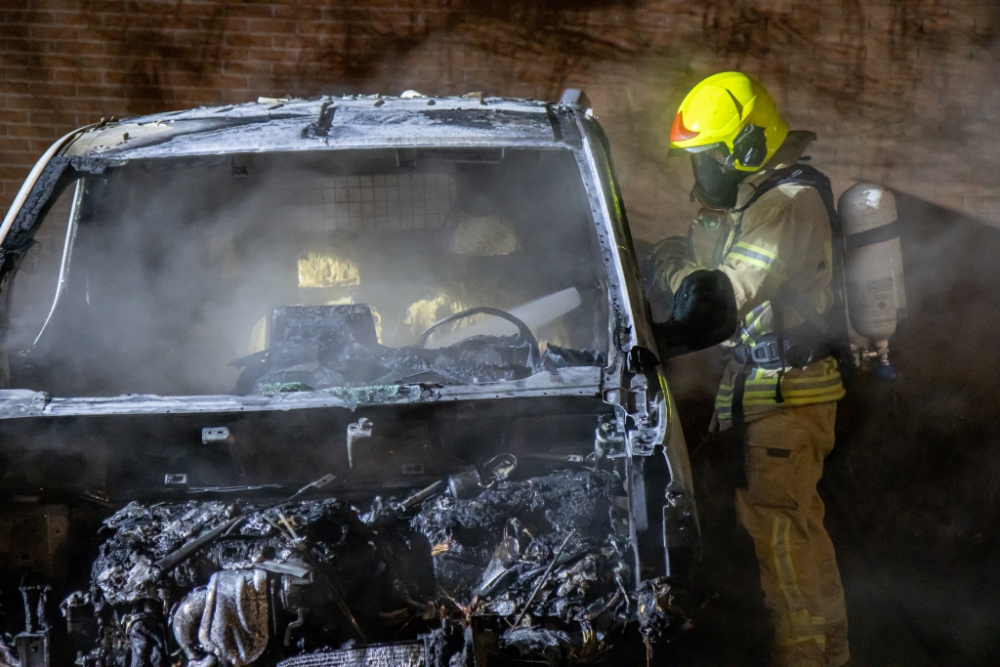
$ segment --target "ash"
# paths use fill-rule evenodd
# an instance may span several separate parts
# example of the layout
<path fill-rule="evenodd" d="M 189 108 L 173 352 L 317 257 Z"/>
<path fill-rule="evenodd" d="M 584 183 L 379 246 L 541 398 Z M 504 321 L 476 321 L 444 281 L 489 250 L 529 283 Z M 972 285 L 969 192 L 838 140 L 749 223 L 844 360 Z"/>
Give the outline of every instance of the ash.
<path fill-rule="evenodd" d="M 78 661 L 84 667 L 166 667 L 180 660 L 194 666 L 375 664 L 381 655 L 410 655 L 414 665 L 461 667 L 517 659 L 556 665 L 598 662 L 622 639 L 628 622 L 639 617 L 648 636 L 655 639 L 678 621 L 666 582 L 642 587 L 642 611 L 637 603 L 633 553 L 622 481 L 609 471 L 580 469 L 514 481 L 497 481 L 470 494 L 439 492 L 413 507 L 396 498 L 375 497 L 364 509 L 335 498 L 288 501 L 272 505 L 229 503 L 213 500 L 128 505 L 104 522 L 107 536 L 94 563 L 89 597 L 97 623 L 93 651 Z"/>

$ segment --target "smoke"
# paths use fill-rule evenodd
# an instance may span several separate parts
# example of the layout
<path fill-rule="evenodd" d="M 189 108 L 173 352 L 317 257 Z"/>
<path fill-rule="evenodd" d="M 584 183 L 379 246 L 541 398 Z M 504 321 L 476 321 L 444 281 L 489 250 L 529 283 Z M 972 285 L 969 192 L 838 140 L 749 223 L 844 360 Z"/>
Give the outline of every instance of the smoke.
<path fill-rule="evenodd" d="M 433 150 L 413 165 L 400 166 L 394 149 L 329 153 L 267 154 L 134 161 L 89 181 L 67 282 L 51 321 L 36 347 L 32 348 L 39 314 L 51 305 L 60 246 L 49 241 L 47 280 L 35 281 L 16 296 L 13 321 L 32 310 L 31 326 L 14 327 L 11 348 L 29 351 L 23 361 L 15 354 L 13 383 L 62 395 L 149 393 L 169 395 L 232 393 L 241 370 L 232 362 L 264 348 L 272 310 L 280 306 L 368 303 L 382 344 L 394 347 L 413 345 L 421 332 L 440 318 L 480 305 L 509 310 L 563 290 L 576 290 L 572 308 L 534 332 L 539 340 L 577 349 L 606 350 L 608 325 L 606 289 L 596 237 L 578 169 L 570 153 L 511 150 L 497 163 L 435 158 Z"/>

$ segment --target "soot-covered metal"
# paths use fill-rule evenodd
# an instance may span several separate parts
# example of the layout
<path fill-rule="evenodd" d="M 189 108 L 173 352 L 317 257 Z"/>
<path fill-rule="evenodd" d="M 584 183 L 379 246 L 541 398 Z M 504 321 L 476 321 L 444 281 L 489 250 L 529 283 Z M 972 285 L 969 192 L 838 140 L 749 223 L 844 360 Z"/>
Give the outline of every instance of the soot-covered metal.
<path fill-rule="evenodd" d="M 86 129 L 52 152 L 1 240 L 3 287 L 4 361 L 0 379 L 0 667 L 347 667 L 478 667 L 608 664 L 650 651 L 692 625 L 688 568 L 698 550 L 697 522 L 685 444 L 661 370 L 606 140 L 577 97 L 553 106 L 526 100 L 353 97 L 282 101 L 163 114 Z M 61 202 L 70 201 L 61 244 L 48 258 L 46 281 L 20 277 L 18 260 Z"/>
<path fill-rule="evenodd" d="M 670 600 L 673 593 L 666 582 L 652 582 L 636 593 L 636 576 L 623 483 L 612 471 L 580 467 L 514 480 L 514 457 L 509 457 L 477 483 L 469 484 L 469 471 L 430 487 L 419 503 L 405 497 L 377 497 L 364 509 L 332 497 L 284 500 L 268 504 L 202 500 L 130 504 L 106 519 L 88 590 L 72 593 L 62 605 L 72 619 L 70 634 L 94 646 L 78 661 L 83 665 L 164 667 L 182 655 L 189 665 L 369 665 L 379 651 L 405 656 L 403 664 L 434 666 L 484 665 L 508 658 L 556 665 L 598 662 L 625 636 L 628 621 L 641 616 L 648 637 L 682 629 L 689 620 Z"/>
<path fill-rule="evenodd" d="M 429 350 L 419 347 L 390 348 L 379 344 L 372 314 L 365 304 L 335 306 L 296 306 L 277 309 L 272 317 L 272 343 L 269 349 L 234 362 L 243 369 L 236 390 L 237 394 L 269 394 L 350 386 L 356 384 L 387 386 L 396 384 L 461 385 L 525 379 L 536 371 L 581 366 L 605 366 L 604 355 L 596 351 L 566 349 L 550 343 L 542 353 L 527 327 L 521 336 L 474 336 L 449 347 Z"/>

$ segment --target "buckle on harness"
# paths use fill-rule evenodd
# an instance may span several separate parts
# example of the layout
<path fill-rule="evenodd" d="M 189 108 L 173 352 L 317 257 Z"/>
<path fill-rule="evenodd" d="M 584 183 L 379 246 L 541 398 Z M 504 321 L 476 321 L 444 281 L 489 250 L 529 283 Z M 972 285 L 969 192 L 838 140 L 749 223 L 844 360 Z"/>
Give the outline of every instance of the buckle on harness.
<path fill-rule="evenodd" d="M 777 341 L 760 341 L 755 345 L 749 346 L 750 356 L 751 360 L 756 364 L 760 365 L 773 363 L 780 360 L 778 349 Z"/>

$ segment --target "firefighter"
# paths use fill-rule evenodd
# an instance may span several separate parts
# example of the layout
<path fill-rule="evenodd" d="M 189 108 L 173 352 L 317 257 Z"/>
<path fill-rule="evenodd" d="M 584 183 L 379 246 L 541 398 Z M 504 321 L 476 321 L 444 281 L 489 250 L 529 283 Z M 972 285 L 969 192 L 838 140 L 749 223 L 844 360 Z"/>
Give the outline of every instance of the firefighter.
<path fill-rule="evenodd" d="M 655 287 L 674 294 L 688 275 L 701 269 L 716 268 L 728 277 L 735 292 L 739 327 L 732 341 L 734 347 L 717 394 L 712 430 L 734 429 L 745 473 L 736 493 L 738 518 L 753 538 L 767 607 L 775 624 L 773 665 L 838 667 L 848 662 L 847 622 L 843 590 L 831 540 L 823 527 L 824 505 L 817 491 L 825 458 L 833 448 L 836 402 L 845 395 L 836 354 L 838 334 L 846 332 L 835 276 L 831 226 L 836 221 L 828 179 L 801 161 L 804 148 L 816 137 L 812 132 L 790 131 L 764 86 L 739 72 L 723 72 L 703 80 L 688 93 L 675 116 L 670 135 L 671 154 L 688 153 L 695 177 L 693 195 L 703 207 L 694 223 L 720 232 L 718 247 L 695 251 L 689 240 L 697 234 L 665 239 L 652 250 Z"/>

